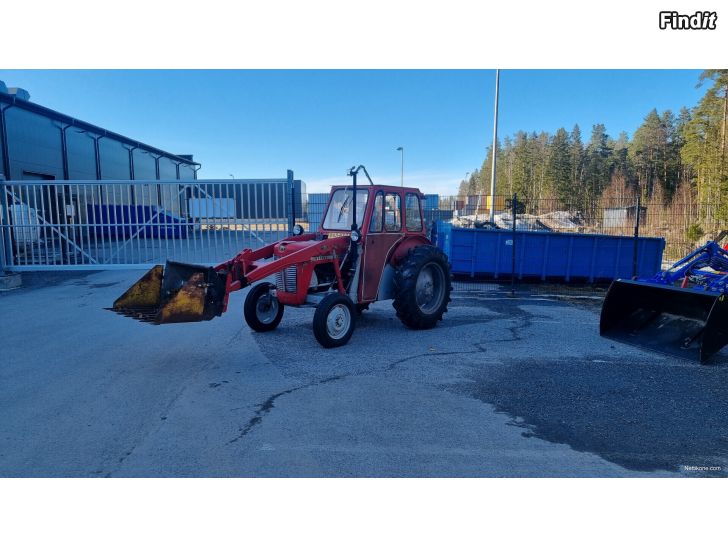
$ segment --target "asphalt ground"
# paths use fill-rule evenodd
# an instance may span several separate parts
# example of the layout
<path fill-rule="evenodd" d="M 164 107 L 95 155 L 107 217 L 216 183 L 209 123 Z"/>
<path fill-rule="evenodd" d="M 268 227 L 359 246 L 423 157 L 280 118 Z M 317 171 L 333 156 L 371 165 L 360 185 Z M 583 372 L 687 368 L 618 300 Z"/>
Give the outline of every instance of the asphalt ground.
<path fill-rule="evenodd" d="M 142 324 L 103 310 L 142 273 L 137 271 L 108 271 L 97 273 L 24 275 L 24 288 L 0 294 L 0 476 L 206 476 L 541 477 L 724 476 L 728 474 L 728 353 L 720 353 L 711 365 L 704 366 L 617 344 L 598 336 L 599 295 L 589 290 L 550 295 L 542 287 L 509 297 L 509 285 L 487 285 L 458 290 L 441 325 L 430 331 L 411 331 L 400 324 L 389 302 L 378 302 L 362 315 L 349 345 L 329 351 L 318 346 L 311 331 L 312 310 L 287 308 L 277 331 L 254 334 L 242 321 L 243 292 L 234 294 L 227 314 L 210 322 L 159 326 Z"/>

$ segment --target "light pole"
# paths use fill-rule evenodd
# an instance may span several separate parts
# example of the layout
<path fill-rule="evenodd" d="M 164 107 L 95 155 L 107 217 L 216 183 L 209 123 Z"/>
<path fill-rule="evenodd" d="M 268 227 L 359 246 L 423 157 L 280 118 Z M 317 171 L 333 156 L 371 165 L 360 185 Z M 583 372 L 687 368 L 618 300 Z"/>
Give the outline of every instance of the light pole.
<path fill-rule="evenodd" d="M 229 174 L 229 175 L 232 179 L 236 179 L 235 178 L 233 174 Z"/>
<path fill-rule="evenodd" d="M 404 160 L 404 148 L 400 146 L 396 150 L 401 152 L 401 186 L 403 186 L 403 180 Z"/>
<path fill-rule="evenodd" d="M 499 81 L 499 68 L 496 71 L 496 84 L 495 91 L 494 112 L 492 156 L 491 177 L 491 188 L 490 186 L 491 199 L 489 215 L 489 219 L 492 224 L 494 222 L 495 206 L 496 174 L 497 139 L 498 107 Z"/>

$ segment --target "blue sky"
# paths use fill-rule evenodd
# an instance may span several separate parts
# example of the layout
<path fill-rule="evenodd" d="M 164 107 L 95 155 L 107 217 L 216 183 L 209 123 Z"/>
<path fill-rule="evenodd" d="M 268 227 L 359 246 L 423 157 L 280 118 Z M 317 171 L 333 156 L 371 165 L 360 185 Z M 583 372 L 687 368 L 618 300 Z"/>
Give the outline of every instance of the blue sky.
<path fill-rule="evenodd" d="M 28 88 L 32 101 L 175 153 L 192 153 L 203 166 L 199 178 L 247 178 L 284 176 L 288 167 L 307 183 L 309 191 L 327 191 L 329 184 L 345 181 L 344 172 L 348 166 L 364 163 L 376 182 L 399 182 L 400 157 L 396 147 L 405 147 L 405 182 L 426 191 L 453 194 L 466 172 L 480 166 L 491 139 L 495 71 L 418 71 L 411 70 L 355 71 L 210 71 L 112 71 L 0 70 L 0 77 L 7 85 Z M 694 106 L 705 90 L 695 88 L 700 70 L 501 70 L 499 138 L 519 130 L 552 132 L 562 126 L 570 130 L 578 122 L 586 139 L 594 123 L 604 122 L 610 135 L 616 136 L 622 131 L 633 132 L 652 108 L 678 110 L 683 106 Z"/>

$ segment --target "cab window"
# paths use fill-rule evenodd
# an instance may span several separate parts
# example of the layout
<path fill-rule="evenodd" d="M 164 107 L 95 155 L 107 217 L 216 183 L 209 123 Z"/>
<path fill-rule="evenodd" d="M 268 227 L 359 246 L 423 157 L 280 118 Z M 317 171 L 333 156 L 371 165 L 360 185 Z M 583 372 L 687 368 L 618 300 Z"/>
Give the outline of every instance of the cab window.
<path fill-rule="evenodd" d="M 396 232 L 401 231 L 401 203 L 399 194 L 393 193 L 388 193 L 385 198 L 384 215 L 384 225 L 385 231 L 392 232 Z"/>
<path fill-rule="evenodd" d="M 326 230 L 335 230 L 348 231 L 351 227 L 353 219 L 353 191 L 350 189 L 339 188 L 332 194 L 327 212 L 321 227 Z M 357 190 L 356 197 L 356 210 L 357 222 L 361 223 L 363 219 L 369 192 L 361 190 Z"/>
<path fill-rule="evenodd" d="M 378 192 L 375 198 L 375 200 L 371 218 L 369 232 L 382 232 L 383 216 L 383 205 L 384 197 L 382 192 Z"/>
<path fill-rule="evenodd" d="M 406 227 L 407 231 L 422 231 L 422 223 L 420 205 L 421 207 L 419 196 L 415 194 L 409 193 L 406 196 L 405 206 L 406 222 Z"/>

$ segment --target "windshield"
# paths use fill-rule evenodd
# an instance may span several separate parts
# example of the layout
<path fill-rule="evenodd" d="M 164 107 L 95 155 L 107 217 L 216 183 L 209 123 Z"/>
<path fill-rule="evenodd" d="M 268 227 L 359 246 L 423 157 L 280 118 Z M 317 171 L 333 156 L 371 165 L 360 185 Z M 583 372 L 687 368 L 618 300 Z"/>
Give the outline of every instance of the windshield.
<path fill-rule="evenodd" d="M 330 205 L 322 225 L 322 229 L 349 231 L 351 227 L 353 217 L 352 212 L 353 190 L 341 188 L 335 191 L 332 196 Z M 357 189 L 357 207 L 356 212 L 358 225 L 362 224 L 368 198 L 368 191 Z"/>

